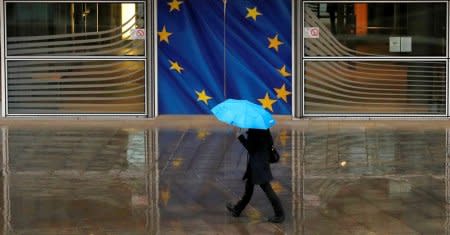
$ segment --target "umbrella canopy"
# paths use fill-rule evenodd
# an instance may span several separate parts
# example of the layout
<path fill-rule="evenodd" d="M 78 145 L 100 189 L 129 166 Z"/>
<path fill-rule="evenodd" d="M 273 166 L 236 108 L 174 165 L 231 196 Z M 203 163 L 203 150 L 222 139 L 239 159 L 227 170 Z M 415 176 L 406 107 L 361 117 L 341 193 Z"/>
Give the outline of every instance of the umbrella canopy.
<path fill-rule="evenodd" d="M 246 100 L 227 99 L 223 102 L 217 105 L 211 110 L 217 119 L 228 124 L 242 128 L 267 129 L 275 125 L 276 121 L 273 119 L 271 114 L 259 105 L 253 103 Z"/>

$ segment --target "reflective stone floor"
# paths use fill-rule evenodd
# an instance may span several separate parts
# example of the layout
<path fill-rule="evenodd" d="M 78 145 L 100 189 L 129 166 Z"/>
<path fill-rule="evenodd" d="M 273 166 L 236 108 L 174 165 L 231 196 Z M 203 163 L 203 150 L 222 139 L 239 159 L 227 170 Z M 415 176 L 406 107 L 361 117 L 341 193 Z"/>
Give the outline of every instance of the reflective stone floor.
<path fill-rule="evenodd" d="M 234 136 L 232 129 L 209 118 L 174 118 L 162 117 L 154 121 L 5 121 L 1 123 L 2 184 L 0 228 L 4 234 L 56 235 L 79 234 L 95 235 L 104 234 L 321 234 L 406 234 L 450 234 L 450 176 L 448 157 L 450 121 L 382 121 L 338 121 L 310 120 L 292 121 L 282 117 L 273 131 L 276 145 L 282 157 L 280 162 L 271 166 L 276 180 L 271 183 L 281 199 L 287 215 L 285 223 L 276 225 L 265 222 L 265 218 L 273 213 L 270 204 L 260 189 L 256 188 L 252 201 L 241 218 L 233 218 L 226 212 L 225 201 L 236 201 L 243 192 L 244 184 L 240 179 L 245 168 L 246 154 Z"/>

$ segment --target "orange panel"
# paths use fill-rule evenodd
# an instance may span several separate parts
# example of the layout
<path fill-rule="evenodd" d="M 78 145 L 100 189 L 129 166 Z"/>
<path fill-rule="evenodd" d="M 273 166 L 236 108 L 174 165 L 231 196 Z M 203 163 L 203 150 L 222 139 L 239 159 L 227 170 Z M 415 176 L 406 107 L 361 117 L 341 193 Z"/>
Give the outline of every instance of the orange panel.
<path fill-rule="evenodd" d="M 366 3 L 355 3 L 354 6 L 355 15 L 356 19 L 356 35 L 365 35 L 367 34 L 368 20 L 368 4 Z"/>

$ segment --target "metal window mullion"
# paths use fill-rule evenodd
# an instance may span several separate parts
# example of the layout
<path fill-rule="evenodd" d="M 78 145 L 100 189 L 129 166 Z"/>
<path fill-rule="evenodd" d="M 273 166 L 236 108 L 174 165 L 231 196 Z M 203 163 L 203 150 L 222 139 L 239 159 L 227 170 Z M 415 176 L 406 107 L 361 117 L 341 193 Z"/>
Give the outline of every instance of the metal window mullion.
<path fill-rule="evenodd" d="M 6 59 L 2 61 L 2 63 L 4 66 L 4 73 L 5 77 L 4 84 L 4 89 L 2 93 L 3 94 L 5 95 L 4 99 L 4 103 L 3 107 L 5 108 L 5 116 L 3 117 L 7 117 L 8 115 L 8 81 L 8 75 L 7 77 L 8 72 L 7 59 Z"/>
<path fill-rule="evenodd" d="M 6 44 L 5 36 L 6 20 L 4 3 L 3 0 L 0 0 L 0 52 L 1 56 L 0 67 L 0 71 L 1 95 L 1 117 L 6 117 L 6 72 L 5 67 L 6 69 L 5 62 L 5 47 L 6 49 L 5 42 Z"/>
<path fill-rule="evenodd" d="M 300 29 L 296 29 L 300 31 L 299 33 L 299 37 L 301 37 L 297 39 L 301 42 L 298 46 L 300 48 L 298 49 L 300 61 L 298 63 L 298 79 L 299 85 L 298 89 L 300 93 L 301 92 L 298 106 L 300 109 L 300 114 L 299 112 L 297 118 L 303 118 L 305 113 L 304 106 L 304 96 L 305 98 L 304 89 L 304 64 L 304 57 L 305 57 L 304 53 L 305 41 L 303 33 L 305 20 L 304 16 L 305 2 L 300 0 L 300 4 L 298 4 L 298 8 L 297 8 L 299 16 L 298 15 L 297 20 L 302 22 L 298 22 L 298 25 L 302 27 Z"/>
<path fill-rule="evenodd" d="M 299 106 L 300 106 L 301 113 L 299 113 L 299 118 L 300 118 L 304 117 L 305 113 L 304 102 L 305 93 L 304 95 L 304 73 L 305 75 L 304 66 L 304 60 L 305 54 L 304 50 L 305 44 L 305 39 L 303 33 L 303 31 L 305 27 L 305 16 L 304 12 L 305 6 L 305 1 L 300 1 L 303 3 L 298 5 L 302 7 L 298 9 L 300 15 L 299 15 L 298 19 L 301 20 L 301 24 L 300 22 L 301 27 L 300 31 L 301 43 L 299 50 L 300 54 L 299 55 L 301 59 L 300 64 L 299 62 L 300 68 L 302 70 L 298 71 L 302 73 L 300 74 L 299 79 L 299 89 L 301 92 L 301 97 Z"/>
<path fill-rule="evenodd" d="M 148 103 L 148 98 L 149 96 L 147 86 L 148 88 L 148 81 L 147 83 L 148 73 L 148 59 L 144 60 L 144 113 L 147 117 L 149 111 L 148 106 L 147 108 L 149 101 Z"/>
<path fill-rule="evenodd" d="M 444 2 L 446 3 L 446 10 L 447 8 L 446 15 L 446 40 L 445 40 L 446 42 L 445 47 L 446 45 L 446 57 L 448 58 L 450 56 L 449 51 L 449 25 L 450 27 L 449 20 L 449 9 L 448 5 L 449 7 L 448 1 Z"/>
<path fill-rule="evenodd" d="M 145 34 L 144 43 L 144 55 L 142 55 L 146 58 L 148 57 L 147 48 L 147 36 L 149 29 L 148 31 L 147 24 L 147 20 L 148 16 L 147 11 L 147 1 L 143 1 L 143 6 L 144 22 L 143 22 L 146 35 Z M 137 13 L 136 11 L 136 17 L 134 18 L 137 18 Z M 152 4 L 148 4 L 149 6 Z"/>
<path fill-rule="evenodd" d="M 158 95 L 158 73 L 159 75 L 158 68 L 158 34 L 154 33 L 153 34 L 153 48 L 154 52 L 153 57 L 153 67 L 154 71 L 152 73 L 154 81 L 155 86 L 153 90 L 154 94 L 154 101 L 153 99 L 155 109 L 154 111 L 155 119 L 159 114 L 159 109 L 158 102 L 159 104 Z M 154 5 L 153 10 L 153 21 L 154 19 L 153 26 L 154 28 L 153 32 L 157 32 L 158 30 L 158 7 Z"/>
<path fill-rule="evenodd" d="M 445 111 L 447 118 L 449 115 L 449 61 L 448 59 L 444 62 L 446 62 L 446 97 L 445 95 L 446 99 L 445 101 L 446 103 L 445 108 L 446 106 L 446 113 Z"/>
<path fill-rule="evenodd" d="M 449 113 L 449 102 L 450 98 L 449 93 L 449 58 L 450 54 L 449 39 L 450 34 L 449 33 L 449 29 L 448 29 L 450 25 L 449 16 L 449 5 L 447 0 L 446 5 L 446 49 L 446 58 L 447 56 L 446 63 L 446 117 L 448 118 L 450 114 Z"/>
<path fill-rule="evenodd" d="M 291 17 L 291 45 L 293 45 L 291 49 L 291 66 L 292 70 L 291 74 L 294 74 L 292 75 L 291 86 L 292 93 L 291 106 L 291 118 L 296 118 L 297 116 L 296 102 L 296 98 L 298 94 L 296 86 L 296 78 L 298 77 L 296 73 L 297 69 L 297 59 L 296 59 L 298 56 L 297 51 L 300 47 L 297 42 L 297 34 L 302 30 L 295 30 L 297 27 L 297 17 L 298 11 L 297 7 L 296 0 L 291 0 L 291 12 L 292 10 Z"/>
<path fill-rule="evenodd" d="M 306 62 L 303 58 L 301 65 L 301 73 L 302 71 L 301 77 L 301 81 L 300 81 L 302 93 L 301 100 L 301 106 L 302 114 L 301 112 L 302 117 L 306 117 L 305 112 L 305 85 L 304 81 L 305 73 L 305 62 Z"/>
<path fill-rule="evenodd" d="M 153 46 L 155 41 L 154 35 L 155 27 L 156 18 L 155 20 L 156 5 L 156 1 L 150 1 L 145 8 L 145 12 L 146 18 L 145 16 L 146 39 L 146 50 L 145 54 L 147 59 L 146 62 L 146 75 L 145 79 L 146 85 L 146 100 L 145 98 L 146 106 L 146 113 L 148 118 L 155 118 L 155 101 L 156 103 L 155 94 L 155 62 L 153 58 L 158 58 L 154 54 L 155 47 Z M 146 51 L 149 50 L 149 52 Z"/>
<path fill-rule="evenodd" d="M 145 30 L 144 52 L 145 59 L 146 58 L 147 58 L 149 53 L 147 51 L 150 47 L 148 46 L 151 41 L 148 36 L 149 32 L 151 32 L 151 28 L 149 31 L 148 25 L 152 25 L 147 23 L 151 17 L 148 17 L 148 12 L 149 12 L 148 8 L 151 8 L 152 2 L 148 3 L 148 5 L 146 0 L 143 5 L 144 5 L 144 10 L 143 8 L 144 16 L 144 22 L 143 22 Z M 149 116 L 150 108 L 148 107 L 150 102 L 149 101 L 150 94 L 148 89 L 149 85 L 148 80 L 148 69 L 150 69 L 149 63 L 148 60 L 145 60 L 144 67 L 145 67 L 144 76 L 144 90 L 145 94 L 144 95 L 144 111 L 147 117 Z"/>
<path fill-rule="evenodd" d="M 298 17 L 299 10 L 296 5 L 298 5 L 297 0 L 291 0 L 291 7 L 292 11 L 291 18 L 291 45 L 293 45 L 291 49 L 291 65 L 292 69 L 291 88 L 292 92 L 291 107 L 291 118 L 295 118 L 298 116 L 297 113 L 297 106 L 296 108 L 298 92 L 296 85 L 296 79 L 299 77 L 297 73 L 297 69 L 295 69 L 299 66 L 297 65 L 298 61 L 297 58 L 299 54 L 298 55 L 298 50 L 300 49 L 297 38 L 299 38 L 298 35 L 301 30 L 295 30 L 299 27 L 297 27 L 298 23 L 297 17 Z"/>

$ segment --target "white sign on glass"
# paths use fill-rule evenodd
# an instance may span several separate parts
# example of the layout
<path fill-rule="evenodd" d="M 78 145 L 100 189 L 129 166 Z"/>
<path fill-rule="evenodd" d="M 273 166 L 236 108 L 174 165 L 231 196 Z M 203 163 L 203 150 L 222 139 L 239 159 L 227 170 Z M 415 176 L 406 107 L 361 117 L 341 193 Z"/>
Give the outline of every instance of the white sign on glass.
<path fill-rule="evenodd" d="M 400 42 L 401 44 L 401 38 L 399 37 L 389 37 L 389 52 L 399 52 L 401 51 L 401 47 Z"/>
<path fill-rule="evenodd" d="M 145 38 L 145 29 L 139 28 L 135 29 L 130 29 L 130 38 L 133 40 L 144 40 Z"/>
<path fill-rule="evenodd" d="M 304 30 L 304 38 L 319 38 L 320 36 L 320 31 L 319 27 L 305 27 Z"/>
<path fill-rule="evenodd" d="M 389 52 L 412 52 L 412 37 L 408 36 L 406 37 L 389 37 Z"/>
<path fill-rule="evenodd" d="M 412 52 L 412 38 L 410 37 L 401 37 L 401 43 L 400 41 L 401 47 L 401 52 Z"/>

